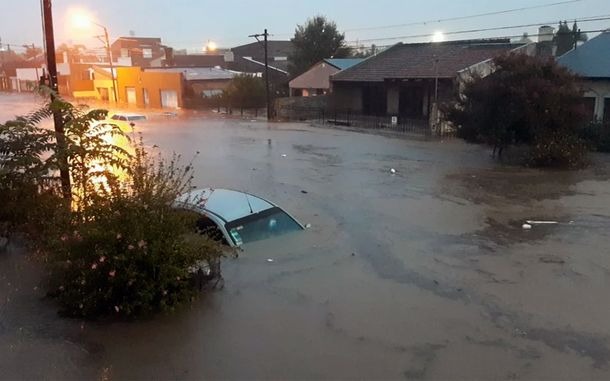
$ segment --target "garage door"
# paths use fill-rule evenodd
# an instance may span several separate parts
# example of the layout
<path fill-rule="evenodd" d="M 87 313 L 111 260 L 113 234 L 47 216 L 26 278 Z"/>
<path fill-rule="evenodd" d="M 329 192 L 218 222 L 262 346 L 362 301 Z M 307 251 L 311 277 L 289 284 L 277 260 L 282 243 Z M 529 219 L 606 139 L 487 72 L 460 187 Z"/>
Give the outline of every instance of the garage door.
<path fill-rule="evenodd" d="M 173 90 L 162 90 L 160 91 L 161 97 L 161 106 L 164 108 L 178 108 L 178 100 L 177 91 Z"/>
<path fill-rule="evenodd" d="M 126 87 L 126 91 L 127 101 L 128 104 L 136 104 L 136 91 L 134 87 Z"/>

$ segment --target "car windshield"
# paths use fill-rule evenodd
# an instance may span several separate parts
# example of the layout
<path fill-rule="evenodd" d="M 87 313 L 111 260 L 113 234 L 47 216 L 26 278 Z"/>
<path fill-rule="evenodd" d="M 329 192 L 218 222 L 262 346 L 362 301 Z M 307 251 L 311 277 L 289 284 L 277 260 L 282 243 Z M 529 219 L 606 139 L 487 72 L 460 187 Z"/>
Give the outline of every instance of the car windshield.
<path fill-rule="evenodd" d="M 224 226 L 236 245 L 258 241 L 300 230 L 303 228 L 291 217 L 285 212 L 278 207 L 274 207 L 255 214 L 250 215 L 228 223 Z"/>
<path fill-rule="evenodd" d="M 126 118 L 130 121 L 146 120 L 146 117 L 142 115 L 132 115 L 134 116 L 129 116 Z"/>

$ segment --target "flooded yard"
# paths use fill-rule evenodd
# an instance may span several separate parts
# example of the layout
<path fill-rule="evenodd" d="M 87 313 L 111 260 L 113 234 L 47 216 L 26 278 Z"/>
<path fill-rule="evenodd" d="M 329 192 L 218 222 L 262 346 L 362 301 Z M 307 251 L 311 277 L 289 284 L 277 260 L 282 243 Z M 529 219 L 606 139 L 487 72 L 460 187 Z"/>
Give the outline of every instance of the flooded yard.
<path fill-rule="evenodd" d="M 223 261 L 224 289 L 206 294 L 190 306 L 173 314 L 133 323 L 87 322 L 61 318 L 45 295 L 38 265 L 23 248 L 13 247 L 0 255 L 0 374 L 3 379 L 367 379 L 604 379 L 610 378 L 610 306 L 606 301 L 610 284 L 610 158 L 594 156 L 595 165 L 584 171 L 543 171 L 503 166 L 493 162 L 486 149 L 457 141 L 421 141 L 295 124 L 190 117 L 147 122 L 138 127 L 147 145 L 182 154 L 187 161 L 195 154 L 196 186 L 238 189 L 272 200 L 311 228 L 306 231 L 248 245 L 238 256 Z M 530 231 L 521 227 L 528 220 L 553 221 L 558 224 L 533 225 Z M 1 97 L 3 121 L 11 117 L 5 96 Z"/>

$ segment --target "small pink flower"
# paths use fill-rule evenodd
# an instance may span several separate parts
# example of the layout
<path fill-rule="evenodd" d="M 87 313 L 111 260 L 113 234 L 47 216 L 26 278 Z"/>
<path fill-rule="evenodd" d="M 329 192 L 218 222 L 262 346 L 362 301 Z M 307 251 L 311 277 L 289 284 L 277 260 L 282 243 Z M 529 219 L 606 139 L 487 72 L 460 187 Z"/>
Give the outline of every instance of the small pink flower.
<path fill-rule="evenodd" d="M 141 248 L 147 247 L 145 246 L 147 245 L 146 242 L 144 240 L 140 240 L 138 243 L 138 247 Z"/>
<path fill-rule="evenodd" d="M 91 269 L 94 270 L 97 268 L 97 263 L 93 263 L 91 266 Z"/>
<path fill-rule="evenodd" d="M 118 240 L 122 238 L 122 234 L 121 233 L 117 233 L 116 238 Z"/>
<path fill-rule="evenodd" d="M 181 279 L 178 275 L 176 278 L 177 281 L 180 281 Z"/>
<path fill-rule="evenodd" d="M 119 306 L 114 306 L 115 311 L 118 313 L 120 310 Z"/>
<path fill-rule="evenodd" d="M 62 235 L 60 239 L 64 242 L 68 240 L 68 236 L 65 234 L 63 235 Z"/>
<path fill-rule="evenodd" d="M 114 277 L 116 274 L 116 270 L 113 270 L 109 272 L 109 276 L 112 277 Z"/>
<path fill-rule="evenodd" d="M 102 263 L 104 263 L 106 259 L 106 258 L 107 257 L 103 256 L 99 258 L 99 262 Z"/>
<path fill-rule="evenodd" d="M 133 250 L 135 247 L 134 246 L 130 244 L 128 247 L 128 250 Z"/>
<path fill-rule="evenodd" d="M 162 293 L 164 296 L 167 295 L 167 291 L 165 290 L 164 289 Z"/>
<path fill-rule="evenodd" d="M 86 283 L 87 282 L 83 279 L 81 282 L 81 285 L 85 285 Z"/>

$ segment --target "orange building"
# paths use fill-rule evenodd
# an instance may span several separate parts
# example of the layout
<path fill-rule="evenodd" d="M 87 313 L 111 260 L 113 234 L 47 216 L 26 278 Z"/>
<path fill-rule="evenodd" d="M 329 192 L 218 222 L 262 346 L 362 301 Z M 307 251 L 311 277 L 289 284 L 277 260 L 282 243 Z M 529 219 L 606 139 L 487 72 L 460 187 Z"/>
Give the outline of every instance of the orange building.
<path fill-rule="evenodd" d="M 119 102 L 125 104 L 143 108 L 180 108 L 183 104 L 183 74 L 174 72 L 150 72 L 144 71 L 139 67 L 120 67 L 116 68 L 117 76 L 117 91 Z"/>

